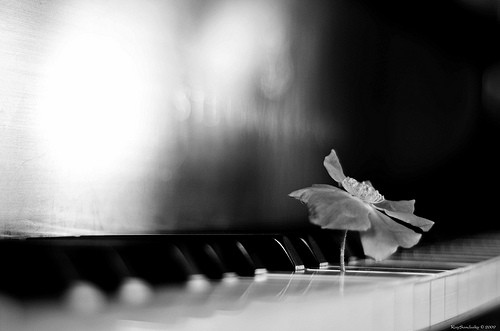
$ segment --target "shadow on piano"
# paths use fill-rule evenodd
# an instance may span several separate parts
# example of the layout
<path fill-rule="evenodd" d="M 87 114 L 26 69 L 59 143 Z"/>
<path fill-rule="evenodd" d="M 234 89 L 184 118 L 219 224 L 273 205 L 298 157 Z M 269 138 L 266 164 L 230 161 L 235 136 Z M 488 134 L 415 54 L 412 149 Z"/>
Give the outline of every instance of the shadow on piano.
<path fill-rule="evenodd" d="M 293 330 L 303 328 L 314 330 L 448 330 L 452 326 L 481 323 L 472 319 L 498 305 L 500 294 L 500 237 L 495 234 L 456 239 L 440 244 L 422 244 L 415 249 L 399 251 L 386 261 L 378 262 L 364 258 L 355 245 L 348 249 L 349 264 L 345 276 L 339 274 L 337 249 L 340 238 L 336 231 L 313 230 L 278 234 L 190 234 L 40 238 L 4 240 L 0 242 L 2 257 L 2 270 L 0 274 L 0 330 L 178 330 Z"/>

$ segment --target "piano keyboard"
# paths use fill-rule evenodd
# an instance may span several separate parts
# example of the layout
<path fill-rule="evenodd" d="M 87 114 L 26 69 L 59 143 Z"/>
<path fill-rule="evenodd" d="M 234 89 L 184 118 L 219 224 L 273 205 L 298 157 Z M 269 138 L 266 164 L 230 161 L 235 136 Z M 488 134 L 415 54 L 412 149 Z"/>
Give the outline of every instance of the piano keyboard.
<path fill-rule="evenodd" d="M 0 241 L 2 268 L 0 272 L 0 330 L 90 330 L 94 331 L 105 330 L 295 330 L 303 328 L 310 330 L 445 330 L 498 304 L 500 296 L 500 239 L 498 235 L 479 236 L 398 252 L 386 261 L 378 262 L 351 258 L 345 275 L 340 275 L 338 265 L 338 238 L 333 231 L 315 231 L 305 234 L 211 235 L 168 235 L 49 238 Z"/>

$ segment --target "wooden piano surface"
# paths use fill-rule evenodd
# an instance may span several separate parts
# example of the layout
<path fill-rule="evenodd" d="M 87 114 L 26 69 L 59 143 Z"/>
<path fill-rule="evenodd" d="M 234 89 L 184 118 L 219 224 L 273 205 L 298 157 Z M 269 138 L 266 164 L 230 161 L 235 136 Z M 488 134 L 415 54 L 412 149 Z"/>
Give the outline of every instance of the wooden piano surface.
<path fill-rule="evenodd" d="M 0 241 L 3 265 L 0 282 L 0 330 L 257 330 L 401 330 L 445 330 L 496 305 L 500 297 L 500 237 L 495 234 L 474 237 L 399 252 L 387 261 L 351 260 L 346 276 L 340 276 L 336 262 L 336 239 L 328 233 L 264 235 L 193 235 L 90 237 Z M 332 252 L 326 250 L 330 243 Z"/>

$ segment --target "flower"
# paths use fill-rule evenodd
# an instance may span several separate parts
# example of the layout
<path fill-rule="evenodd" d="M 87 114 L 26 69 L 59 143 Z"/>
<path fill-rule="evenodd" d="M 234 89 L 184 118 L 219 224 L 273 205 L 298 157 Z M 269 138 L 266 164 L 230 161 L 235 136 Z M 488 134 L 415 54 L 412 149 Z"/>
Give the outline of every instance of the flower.
<path fill-rule="evenodd" d="M 309 218 L 312 223 L 329 229 L 360 231 L 360 238 L 365 254 L 377 260 L 383 260 L 395 252 L 399 246 L 409 248 L 417 244 L 421 238 L 421 234 L 397 222 L 393 218 L 403 221 L 426 232 L 433 226 L 434 222 L 424 218 L 414 215 L 414 208 L 415 200 L 391 201 L 386 199 L 367 181 L 359 182 L 353 178 L 345 176 L 335 151 L 332 149 L 330 154 L 324 160 L 324 165 L 331 177 L 342 186 L 345 190 L 329 185 L 316 185 L 292 192 L 288 195 L 306 204 L 309 209 Z"/>

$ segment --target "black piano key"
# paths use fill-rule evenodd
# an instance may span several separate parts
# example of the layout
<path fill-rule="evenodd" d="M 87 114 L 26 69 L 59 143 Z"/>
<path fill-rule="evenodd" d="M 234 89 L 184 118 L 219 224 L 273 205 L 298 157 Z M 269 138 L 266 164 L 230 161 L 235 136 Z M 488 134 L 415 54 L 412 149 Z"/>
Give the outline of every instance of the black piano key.
<path fill-rule="evenodd" d="M 236 242 L 236 246 L 239 251 L 240 251 L 242 256 L 250 262 L 252 269 L 253 273 L 252 274 L 253 276 L 260 275 L 267 273 L 268 271 L 266 267 L 255 251 L 249 250 L 246 249 L 244 244 L 244 240 L 241 239 Z"/>
<path fill-rule="evenodd" d="M 290 259 L 295 267 L 295 271 L 305 270 L 305 267 L 301 257 L 297 251 L 294 245 L 290 239 L 285 236 L 280 238 L 282 240 L 280 240 L 282 244 L 287 252 Z"/>
<path fill-rule="evenodd" d="M 190 255 L 194 262 L 204 276 L 210 279 L 217 280 L 221 280 L 226 272 L 224 265 L 213 249 L 213 247 L 206 243 L 202 242 L 196 242 L 192 240 L 187 247 L 187 251 L 192 255 Z"/>
<path fill-rule="evenodd" d="M 209 257 L 220 272 L 223 278 L 230 277 L 235 277 L 236 273 L 233 268 L 229 264 L 225 263 L 220 254 L 218 254 L 214 247 L 215 244 L 211 243 L 210 244 L 206 244 L 204 247 L 205 254 Z"/>
<path fill-rule="evenodd" d="M 304 243 L 308 245 L 307 246 L 311 251 L 315 258 L 318 263 L 319 268 L 326 267 L 328 266 L 328 262 L 326 258 L 324 256 L 316 241 L 311 235 L 307 235 L 306 238 L 301 238 Z"/>
<path fill-rule="evenodd" d="M 132 276 L 142 279 L 146 281 L 153 286 L 186 281 L 189 275 L 194 272 L 190 266 L 188 266 L 184 256 L 179 252 L 179 248 L 171 243 L 159 240 L 149 240 L 145 239 L 131 244 L 123 245 L 117 249 Z"/>
<path fill-rule="evenodd" d="M 310 236 L 314 241 L 317 247 L 327 262 L 332 265 L 340 265 L 340 249 L 343 236 L 343 231 L 329 230 L 313 231 Z M 348 235 L 345 247 L 345 259 L 346 263 L 351 259 L 359 258 L 364 256 L 359 240 L 359 237 L 357 233 L 350 233 Z"/>
<path fill-rule="evenodd" d="M 177 243 L 174 251 L 177 257 L 181 264 L 181 267 L 187 276 L 187 280 L 206 280 L 206 278 L 195 259 L 188 248 L 183 243 Z"/>
<path fill-rule="evenodd" d="M 296 252 L 298 253 L 306 268 L 315 269 L 327 267 L 328 263 L 324 256 L 319 247 L 313 238 L 307 235 L 290 235 L 288 236 Z"/>
<path fill-rule="evenodd" d="M 0 292 L 22 300 L 38 299 L 54 297 L 60 296 L 69 285 L 69 280 L 65 271 L 65 267 L 62 263 L 59 253 L 56 248 L 49 245 L 44 245 L 37 242 L 14 242 L 3 242 L 0 248 L 0 258 L 1 262 L 0 279 Z"/>
<path fill-rule="evenodd" d="M 65 251 L 69 259 L 81 280 L 87 281 L 95 285 L 102 290 L 107 293 L 115 292 L 123 280 L 130 275 L 123 267 L 123 262 L 118 254 L 113 248 L 103 244 L 90 243 L 67 247 Z"/>
<path fill-rule="evenodd" d="M 275 236 L 267 235 L 260 235 L 258 236 L 242 238 L 241 242 L 245 249 L 263 264 L 268 271 L 296 271 L 296 266 L 283 245 Z"/>
<path fill-rule="evenodd" d="M 224 264 L 226 272 L 233 272 L 242 277 L 251 277 L 255 275 L 256 271 L 259 267 L 257 263 L 253 260 L 242 244 L 233 237 L 221 238 L 211 243 L 211 245 L 222 262 Z"/>

